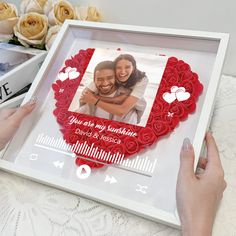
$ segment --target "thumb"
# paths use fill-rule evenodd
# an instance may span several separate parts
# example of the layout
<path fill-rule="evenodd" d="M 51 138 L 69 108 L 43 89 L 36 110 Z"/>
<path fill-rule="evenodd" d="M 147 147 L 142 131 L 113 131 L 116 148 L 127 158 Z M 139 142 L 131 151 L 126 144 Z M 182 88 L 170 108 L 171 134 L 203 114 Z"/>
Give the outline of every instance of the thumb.
<path fill-rule="evenodd" d="M 190 138 L 185 138 L 183 142 L 183 143 L 180 154 L 180 161 L 179 176 L 187 177 L 187 178 L 195 176 L 194 171 L 194 152 L 193 147 L 189 139 Z"/>

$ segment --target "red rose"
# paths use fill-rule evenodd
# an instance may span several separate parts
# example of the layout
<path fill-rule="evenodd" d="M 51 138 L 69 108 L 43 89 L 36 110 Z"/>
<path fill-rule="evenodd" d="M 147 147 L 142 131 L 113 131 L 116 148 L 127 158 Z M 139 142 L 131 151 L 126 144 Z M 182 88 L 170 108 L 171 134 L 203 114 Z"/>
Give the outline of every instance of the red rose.
<path fill-rule="evenodd" d="M 55 107 L 62 108 L 68 109 L 71 103 L 71 99 L 67 98 L 68 97 L 63 97 L 63 99 L 61 99 L 58 101 L 57 101 L 55 105 L 57 106 Z"/>
<path fill-rule="evenodd" d="M 57 114 L 57 119 L 58 123 L 62 124 L 63 123 L 68 119 L 68 113 L 62 110 L 58 110 L 59 112 Z"/>
<path fill-rule="evenodd" d="M 191 96 L 190 98 L 185 101 L 182 102 L 182 103 L 185 108 L 186 111 L 187 109 L 188 113 L 192 113 L 196 108 L 196 103 L 195 99 Z"/>
<path fill-rule="evenodd" d="M 147 144 L 151 145 L 156 139 L 156 137 L 152 129 L 152 128 L 147 127 L 142 129 L 141 129 L 138 135 L 138 139 L 139 143 L 144 144 L 142 145 L 147 145 Z"/>
<path fill-rule="evenodd" d="M 127 152 L 128 153 L 132 155 L 133 154 L 134 154 L 139 151 L 139 144 L 136 138 L 132 137 L 126 137 L 123 141 L 123 145 L 125 149 Z"/>
<path fill-rule="evenodd" d="M 167 62 L 167 66 L 173 66 L 177 64 L 178 63 L 178 59 L 175 57 L 170 57 Z"/>
<path fill-rule="evenodd" d="M 125 153 L 125 149 L 124 144 L 114 144 L 116 145 L 112 145 L 108 147 L 107 151 L 109 151 L 113 154 L 117 153 L 124 154 Z"/>
<path fill-rule="evenodd" d="M 132 125 L 126 124 L 125 128 L 127 129 L 125 130 L 128 130 L 134 133 L 138 133 L 142 128 L 141 126 L 136 125 Z"/>
<path fill-rule="evenodd" d="M 195 89 L 196 89 L 194 85 L 194 81 L 192 81 L 186 80 L 182 82 L 183 86 L 186 90 L 188 92 L 191 94 L 194 94 L 195 93 Z"/>
<path fill-rule="evenodd" d="M 79 140 L 80 140 L 79 136 L 74 133 L 73 130 L 72 130 L 70 134 L 70 135 L 67 136 L 67 143 L 71 145 L 71 146 L 77 142 Z"/>
<path fill-rule="evenodd" d="M 188 80 L 187 81 L 195 80 L 195 78 L 194 73 L 190 70 L 186 71 L 185 71 L 182 76 L 182 81 Z"/>
<path fill-rule="evenodd" d="M 153 115 L 162 113 L 168 111 L 169 109 L 168 104 L 167 106 L 165 101 L 165 103 L 162 102 L 164 101 L 159 98 L 157 98 L 157 99 L 153 104 L 152 111 Z"/>
<path fill-rule="evenodd" d="M 154 119 L 155 113 L 154 115 L 154 111 L 153 108 L 149 115 L 147 122 L 147 124 L 153 123 L 152 122 Z"/>
<path fill-rule="evenodd" d="M 65 73 L 65 68 L 70 67 L 73 68 L 78 68 L 79 66 L 79 62 L 69 59 L 70 60 L 66 60 L 65 63 L 66 67 L 64 68 L 63 69 L 63 73 L 64 71 Z"/>
<path fill-rule="evenodd" d="M 170 129 L 169 130 L 169 126 L 168 122 L 167 122 L 160 120 L 161 121 L 156 121 L 152 123 L 152 127 L 154 132 L 157 137 L 159 137 L 168 133 Z"/>
<path fill-rule="evenodd" d="M 174 102 L 171 104 L 170 103 L 170 107 L 169 111 L 170 113 L 174 113 L 174 115 L 179 117 L 181 120 L 187 116 L 185 115 L 187 115 L 183 106 L 181 103 L 181 102 L 176 101 Z"/>
<path fill-rule="evenodd" d="M 186 71 L 190 69 L 190 66 L 186 63 L 182 61 L 179 61 L 178 66 L 177 64 L 177 69 L 180 71 Z"/>
<path fill-rule="evenodd" d="M 174 67 L 168 67 L 170 68 L 166 67 L 163 75 L 164 82 L 166 79 L 168 83 L 168 78 L 171 76 L 178 77 L 178 70 Z M 161 82 L 162 84 L 162 81 Z"/>

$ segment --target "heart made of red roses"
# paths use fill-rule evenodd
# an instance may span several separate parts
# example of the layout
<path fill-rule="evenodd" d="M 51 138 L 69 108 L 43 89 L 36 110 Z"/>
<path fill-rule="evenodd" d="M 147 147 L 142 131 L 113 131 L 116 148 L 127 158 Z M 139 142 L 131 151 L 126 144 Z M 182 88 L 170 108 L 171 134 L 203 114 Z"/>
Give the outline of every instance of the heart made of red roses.
<path fill-rule="evenodd" d="M 159 138 L 172 132 L 180 122 L 187 118 L 190 113 L 193 113 L 196 107 L 196 102 L 203 89 L 196 73 L 192 72 L 190 66 L 185 62 L 174 57 L 170 57 L 167 62 L 154 102 L 145 127 L 137 126 L 96 117 L 69 111 L 68 110 L 84 74 L 95 49 L 87 49 L 85 50 L 80 50 L 78 54 L 65 61 L 65 65 L 58 74 L 59 79 L 52 85 L 56 102 L 54 113 L 60 126 L 60 129 L 67 144 L 71 145 L 71 151 L 75 153 L 79 158 L 75 159 L 77 164 L 87 164 L 94 168 L 102 167 L 105 164 L 115 163 L 118 164 L 125 158 L 131 157 L 150 146 L 155 144 Z"/>

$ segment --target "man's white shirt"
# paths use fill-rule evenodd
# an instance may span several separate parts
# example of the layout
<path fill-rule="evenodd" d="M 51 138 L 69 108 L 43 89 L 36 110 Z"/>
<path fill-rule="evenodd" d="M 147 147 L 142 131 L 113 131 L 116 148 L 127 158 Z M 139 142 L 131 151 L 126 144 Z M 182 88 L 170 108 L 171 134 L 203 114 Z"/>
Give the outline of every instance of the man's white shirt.
<path fill-rule="evenodd" d="M 96 106 L 95 109 L 95 114 L 93 114 L 97 117 L 108 119 L 110 119 L 110 113 L 109 113 L 102 109 Z M 105 97 L 114 97 L 116 92 L 115 90 L 113 93 Z"/>

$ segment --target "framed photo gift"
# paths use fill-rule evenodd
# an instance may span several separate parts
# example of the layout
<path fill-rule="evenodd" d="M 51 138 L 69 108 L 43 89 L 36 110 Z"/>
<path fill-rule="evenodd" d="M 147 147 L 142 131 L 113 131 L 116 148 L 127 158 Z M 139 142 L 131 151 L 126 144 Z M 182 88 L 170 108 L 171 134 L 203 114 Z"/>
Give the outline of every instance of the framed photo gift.
<path fill-rule="evenodd" d="M 175 195 L 177 175 L 179 168 L 179 153 L 184 138 L 189 137 L 194 147 L 196 156 L 195 167 L 201 151 L 203 140 L 211 118 L 215 96 L 225 56 L 228 40 L 228 34 L 167 29 L 85 22 L 67 21 L 63 26 L 53 46 L 49 52 L 24 102 L 28 101 L 33 95 L 38 98 L 37 108 L 27 117 L 1 157 L 0 167 L 5 170 L 105 203 L 150 219 L 178 227 L 180 223 L 178 218 Z"/>

